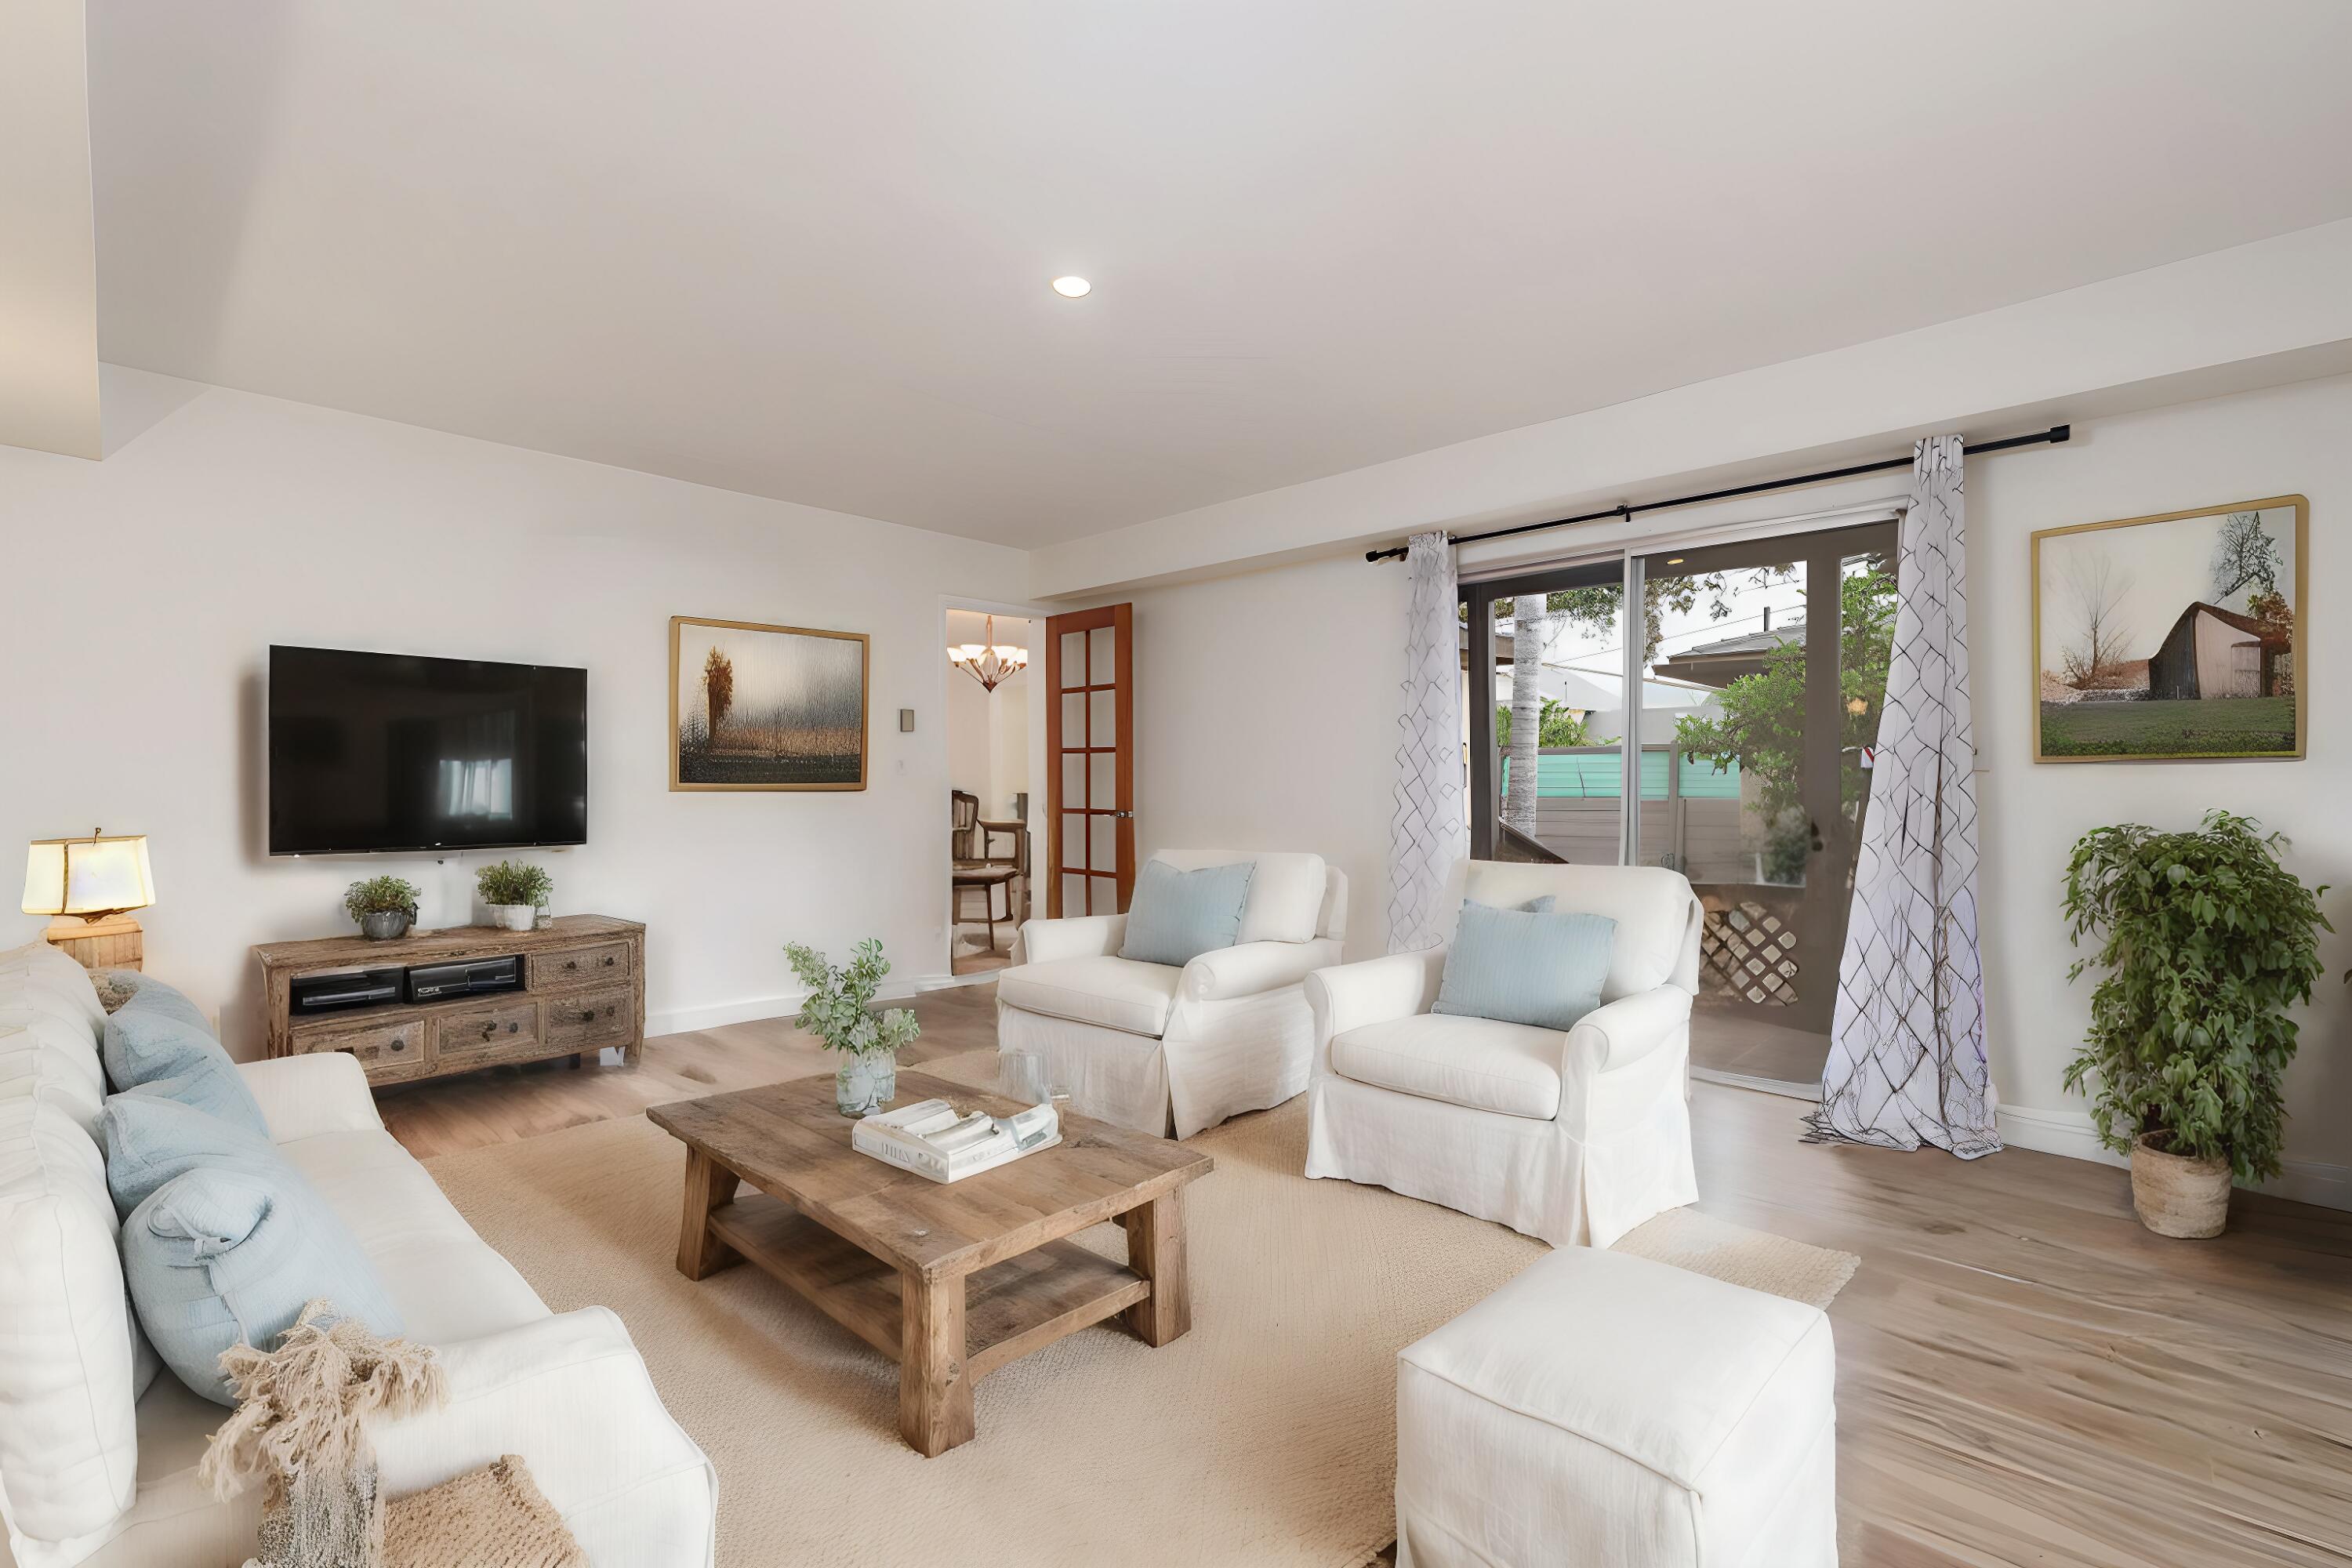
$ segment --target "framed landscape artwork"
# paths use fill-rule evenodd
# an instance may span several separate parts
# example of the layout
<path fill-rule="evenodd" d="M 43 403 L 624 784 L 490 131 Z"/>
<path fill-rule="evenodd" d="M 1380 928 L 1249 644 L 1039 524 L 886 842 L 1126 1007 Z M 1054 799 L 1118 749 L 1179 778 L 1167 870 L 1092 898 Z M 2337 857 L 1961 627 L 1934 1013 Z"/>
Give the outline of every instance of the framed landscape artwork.
<path fill-rule="evenodd" d="M 2036 762 L 2300 758 L 2306 751 L 2307 500 L 2285 496 L 2219 507 L 2044 531 L 2032 535 L 2037 693 Z"/>
<path fill-rule="evenodd" d="M 670 620 L 670 738 L 672 790 L 862 790 L 866 787 L 869 637 L 863 634 L 679 616 Z"/>

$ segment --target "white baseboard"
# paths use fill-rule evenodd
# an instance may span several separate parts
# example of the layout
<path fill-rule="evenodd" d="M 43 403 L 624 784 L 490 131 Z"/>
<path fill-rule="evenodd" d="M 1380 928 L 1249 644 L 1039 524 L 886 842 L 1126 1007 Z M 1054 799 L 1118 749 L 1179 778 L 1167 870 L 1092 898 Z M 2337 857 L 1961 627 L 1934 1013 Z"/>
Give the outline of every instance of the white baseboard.
<path fill-rule="evenodd" d="M 739 1023 L 796 1016 L 807 994 L 803 989 L 790 993 L 694 1007 L 647 1012 L 646 1032 L 648 1037 L 688 1032 Z M 993 980 L 993 973 L 964 976 L 929 974 L 886 982 L 877 990 L 877 1000 L 905 1000 L 924 992 Z"/>
<path fill-rule="evenodd" d="M 2128 1159 L 2100 1143 L 2092 1119 L 2085 1111 L 2049 1110 L 2003 1106 L 1998 1110 L 1998 1126 L 2005 1145 L 2096 1162 L 2115 1167 L 2128 1167 Z M 2352 1210 L 2352 1166 L 2290 1157 L 2284 1161 L 2281 1175 L 2252 1189 L 2269 1195 L 2339 1209 Z"/>

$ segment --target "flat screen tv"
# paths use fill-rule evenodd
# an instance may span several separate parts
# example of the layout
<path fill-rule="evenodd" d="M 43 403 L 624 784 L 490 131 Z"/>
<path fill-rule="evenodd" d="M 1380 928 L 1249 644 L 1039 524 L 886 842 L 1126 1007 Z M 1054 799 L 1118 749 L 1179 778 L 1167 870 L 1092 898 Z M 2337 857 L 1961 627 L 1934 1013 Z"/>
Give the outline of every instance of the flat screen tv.
<path fill-rule="evenodd" d="M 586 670 L 576 668 L 272 646 L 268 671 L 268 851 L 275 856 L 580 845 L 587 839 Z"/>

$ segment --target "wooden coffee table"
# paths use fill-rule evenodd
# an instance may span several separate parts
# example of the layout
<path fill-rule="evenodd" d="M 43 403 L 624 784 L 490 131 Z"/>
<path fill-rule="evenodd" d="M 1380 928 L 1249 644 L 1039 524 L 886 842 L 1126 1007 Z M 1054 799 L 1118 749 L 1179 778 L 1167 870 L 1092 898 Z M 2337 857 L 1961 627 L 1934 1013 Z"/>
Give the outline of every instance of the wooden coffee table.
<path fill-rule="evenodd" d="M 688 1145 L 678 1270 L 693 1280 L 748 1258 L 900 1365 L 900 1433 L 916 1450 L 931 1458 L 974 1437 L 973 1384 L 1000 1366 L 1117 1313 L 1145 1343 L 1160 1347 L 1190 1329 L 1183 1226 L 1183 1188 L 1213 1168 L 1211 1157 L 1178 1143 L 1069 1116 L 1059 1145 L 951 1184 L 936 1184 L 855 1151 L 827 1075 L 655 1107 L 648 1118 Z M 1015 1101 L 919 1073 L 900 1071 L 894 1107 L 932 1098 L 1003 1116 L 1019 1108 Z M 1124 1266 L 1064 1238 L 1113 1216 L 1124 1222 L 1129 1256 Z"/>

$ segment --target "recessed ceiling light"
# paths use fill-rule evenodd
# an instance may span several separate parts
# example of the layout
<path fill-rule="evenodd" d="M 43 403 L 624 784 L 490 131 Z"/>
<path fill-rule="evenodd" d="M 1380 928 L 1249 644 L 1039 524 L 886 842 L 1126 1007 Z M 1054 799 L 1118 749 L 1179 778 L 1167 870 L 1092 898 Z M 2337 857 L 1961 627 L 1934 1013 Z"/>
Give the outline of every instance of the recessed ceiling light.
<path fill-rule="evenodd" d="M 1062 276 L 1052 280 L 1051 286 L 1055 292 L 1066 298 L 1075 299 L 1084 297 L 1089 293 L 1092 286 L 1088 280 L 1081 277 L 1072 276 Z"/>

